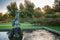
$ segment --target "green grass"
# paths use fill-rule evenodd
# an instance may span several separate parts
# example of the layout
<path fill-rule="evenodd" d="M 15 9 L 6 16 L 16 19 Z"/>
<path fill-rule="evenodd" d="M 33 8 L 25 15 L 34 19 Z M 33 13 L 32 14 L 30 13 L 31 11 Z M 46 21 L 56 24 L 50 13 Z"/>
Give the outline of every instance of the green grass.
<path fill-rule="evenodd" d="M 25 22 L 23 23 L 21 23 L 20 27 L 23 28 L 36 28 L 47 27 L 55 30 L 60 31 L 60 27 L 58 26 L 38 26 L 28 25 L 31 23 Z M 11 25 L 11 23 L 5 23 L 7 24 L 2 24 L 2 27 L 0 24 L 0 28 L 13 28 Z M 9 26 L 4 26 L 4 25 L 8 25 Z"/>
<path fill-rule="evenodd" d="M 0 26 L 0 28 L 12 28 L 12 26 Z"/>
<path fill-rule="evenodd" d="M 60 26 L 45 26 L 47 27 L 55 30 L 60 31 Z"/>
<path fill-rule="evenodd" d="M 26 23 L 21 23 L 21 26 L 19 27 L 24 28 L 42 28 L 39 26 L 28 25 L 31 23 L 24 22 Z M 25 26 L 25 24 L 26 24 L 26 25 Z"/>
<path fill-rule="evenodd" d="M 36 27 L 40 28 L 42 27 L 38 26 L 28 25 L 31 23 L 23 22 L 25 23 L 21 23 L 20 26 L 22 28 L 38 28 Z M 0 27 L 1 28 L 13 28 L 11 25 L 11 23 L 7 24 L 5 24 L 1 26 Z M 8 25 L 9 26 L 4 26 L 4 25 Z"/>

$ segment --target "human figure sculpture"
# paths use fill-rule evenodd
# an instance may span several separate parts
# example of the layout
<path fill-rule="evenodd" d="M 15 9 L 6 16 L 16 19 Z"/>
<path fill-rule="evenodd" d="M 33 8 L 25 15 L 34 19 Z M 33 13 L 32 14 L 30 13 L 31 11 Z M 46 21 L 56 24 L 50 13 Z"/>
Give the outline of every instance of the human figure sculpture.
<path fill-rule="evenodd" d="M 15 19 L 13 19 L 12 26 L 15 27 L 19 26 L 19 21 L 18 22 L 19 18 L 19 11 L 17 10 L 15 14 L 16 14 Z M 17 23 L 18 25 L 16 25 Z"/>
<path fill-rule="evenodd" d="M 15 18 L 12 23 L 13 28 L 10 30 L 8 38 L 11 40 L 22 40 L 23 34 L 20 27 L 19 28 L 20 25 L 18 19 L 19 21 L 19 11 L 17 9 L 16 11 L 15 15 L 16 14 Z"/>

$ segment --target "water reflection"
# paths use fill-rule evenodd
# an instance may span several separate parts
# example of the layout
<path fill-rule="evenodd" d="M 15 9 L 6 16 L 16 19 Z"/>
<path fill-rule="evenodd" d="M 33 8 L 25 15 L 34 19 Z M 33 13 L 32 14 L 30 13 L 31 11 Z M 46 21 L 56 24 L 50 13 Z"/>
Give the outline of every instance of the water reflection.
<path fill-rule="evenodd" d="M 0 40 L 9 40 L 8 37 L 7 32 L 0 32 Z"/>

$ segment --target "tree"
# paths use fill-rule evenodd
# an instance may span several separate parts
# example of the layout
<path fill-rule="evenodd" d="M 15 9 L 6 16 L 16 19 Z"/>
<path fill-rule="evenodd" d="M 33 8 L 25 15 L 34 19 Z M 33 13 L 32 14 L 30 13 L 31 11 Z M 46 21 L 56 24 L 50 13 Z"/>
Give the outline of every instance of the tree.
<path fill-rule="evenodd" d="M 45 13 L 45 20 L 44 23 L 45 25 L 59 25 L 59 23 L 60 22 L 54 10 L 52 10 L 52 8 L 50 6 L 47 5 L 47 6 L 46 6 L 43 9 Z M 57 20 L 56 19 L 57 19 Z M 58 20 L 58 21 L 57 20 Z M 59 22 L 58 21 L 59 21 Z M 57 23 L 57 24 L 56 24 Z"/>
<path fill-rule="evenodd" d="M 53 11 L 54 10 L 56 12 L 60 12 L 60 1 L 59 0 L 55 0 L 54 5 Z"/>
<path fill-rule="evenodd" d="M 1 12 L 0 14 L 0 22 L 2 19 L 3 14 Z"/>
<path fill-rule="evenodd" d="M 43 7 L 44 12 L 45 12 L 51 9 L 52 8 L 48 5 L 47 5 Z"/>
<path fill-rule="evenodd" d="M 34 9 L 34 4 L 31 2 L 27 0 L 25 0 L 25 4 L 23 6 L 22 2 L 19 7 L 20 7 L 20 13 L 21 11 L 20 15 L 22 18 L 22 16 L 26 18 L 32 18 L 33 17 Z"/>
<path fill-rule="evenodd" d="M 1 14 L 0 12 L 0 19 L 3 15 L 2 12 Z"/>
<path fill-rule="evenodd" d="M 25 11 L 25 6 L 24 8 L 25 4 L 24 6 L 21 2 L 19 6 L 20 14 L 20 18 L 22 18 L 26 17 L 25 14 L 26 16 Z"/>
<path fill-rule="evenodd" d="M 43 13 L 44 12 L 42 12 L 40 7 L 36 7 L 38 8 L 35 8 L 34 13 L 34 18 L 33 22 L 30 22 L 36 25 L 41 25 L 43 22 L 43 17 L 42 19 Z"/>
<path fill-rule="evenodd" d="M 27 14 L 27 16 L 30 16 L 28 17 L 33 18 L 34 11 L 34 7 L 35 7 L 34 3 L 31 2 L 27 0 L 25 0 L 25 5 L 26 9 L 25 10 Z"/>
<path fill-rule="evenodd" d="M 46 5 L 46 7 L 45 5 L 43 9 L 45 13 L 45 17 L 50 18 L 56 18 L 56 14 L 55 13 L 50 6 Z"/>
<path fill-rule="evenodd" d="M 20 3 L 19 8 L 21 11 L 24 10 L 25 7 L 24 6 L 22 3 Z"/>
<path fill-rule="evenodd" d="M 41 8 L 37 7 L 39 8 L 35 8 L 35 12 L 34 16 L 38 18 L 42 17 L 42 13 L 43 14 L 41 10 Z"/>
<path fill-rule="evenodd" d="M 5 13 L 2 18 L 3 20 L 7 20 L 9 18 L 9 14 Z"/>
<path fill-rule="evenodd" d="M 15 17 L 15 11 L 18 9 L 17 6 L 16 2 L 15 2 L 11 3 L 11 4 L 7 6 L 7 9 L 11 16 L 14 17 Z"/>
<path fill-rule="evenodd" d="M 31 2 L 28 0 L 23 1 L 26 3 L 22 4 L 22 2 L 19 7 L 20 11 L 20 20 L 22 17 L 22 19 L 27 21 L 31 19 L 33 19 L 34 13 L 34 7 L 35 5 Z"/>

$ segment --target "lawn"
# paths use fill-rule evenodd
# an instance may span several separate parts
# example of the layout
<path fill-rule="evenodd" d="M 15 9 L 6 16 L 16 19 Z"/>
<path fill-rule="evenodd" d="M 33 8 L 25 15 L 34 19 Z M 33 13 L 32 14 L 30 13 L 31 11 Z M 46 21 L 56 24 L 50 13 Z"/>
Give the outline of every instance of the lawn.
<path fill-rule="evenodd" d="M 24 23 L 20 23 L 20 27 L 23 28 L 42 28 L 39 26 L 34 26 L 31 24 L 26 22 Z M 5 24 L 0 25 L 0 28 L 13 28 L 10 22 L 8 25 L 7 23 Z"/>
<path fill-rule="evenodd" d="M 20 27 L 23 28 L 36 28 L 47 27 L 55 30 L 60 31 L 60 27 L 58 26 L 34 26 L 31 24 L 27 22 L 23 22 L 25 23 L 20 23 Z M 11 23 L 7 23 L 6 24 L 2 24 L 1 23 L 0 28 L 13 28 L 11 25 Z"/>
<path fill-rule="evenodd" d="M 55 30 L 60 31 L 60 26 L 45 26 L 47 27 Z"/>

